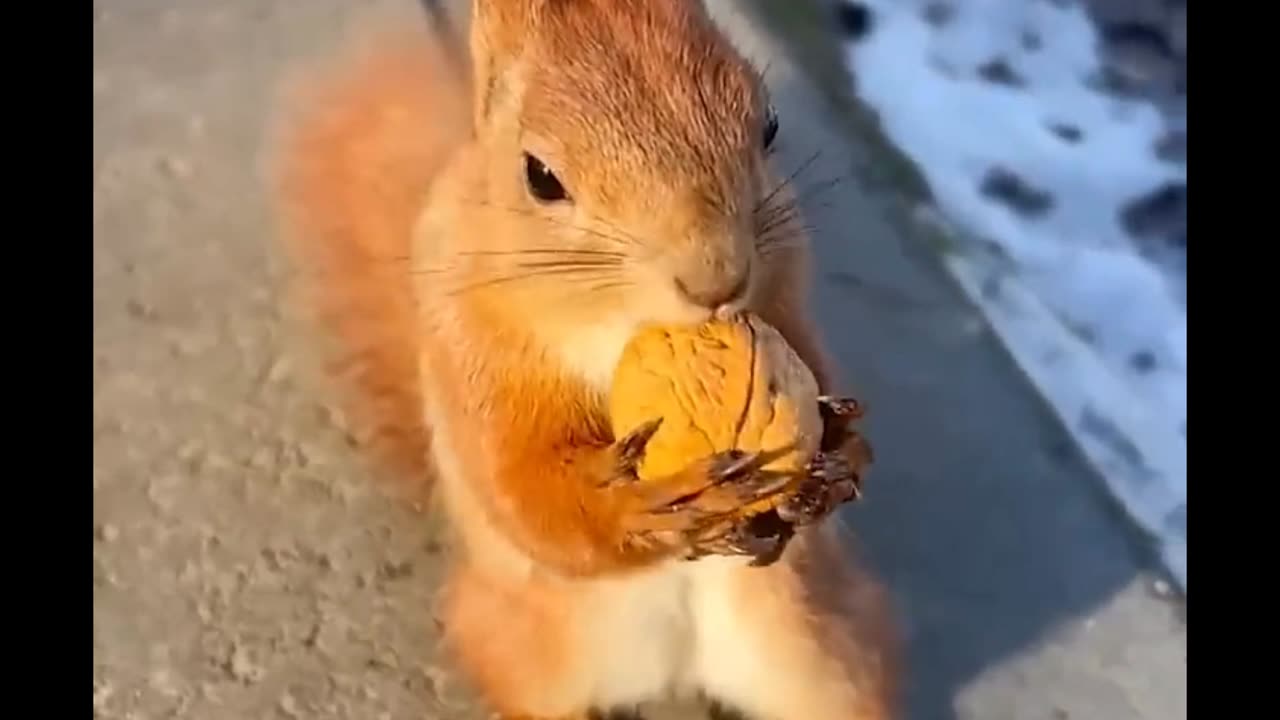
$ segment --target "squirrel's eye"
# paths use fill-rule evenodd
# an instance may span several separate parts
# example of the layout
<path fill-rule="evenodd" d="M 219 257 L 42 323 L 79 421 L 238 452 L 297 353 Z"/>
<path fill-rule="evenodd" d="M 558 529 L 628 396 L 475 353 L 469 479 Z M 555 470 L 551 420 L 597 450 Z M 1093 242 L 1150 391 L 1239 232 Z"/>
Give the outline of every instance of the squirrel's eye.
<path fill-rule="evenodd" d="M 771 149 L 776 139 L 779 128 L 779 121 L 776 112 L 770 107 L 766 116 L 763 134 L 763 142 L 765 150 Z"/>
<path fill-rule="evenodd" d="M 533 196 L 543 202 L 552 202 L 564 200 L 568 198 L 566 190 L 549 168 L 539 160 L 526 152 L 525 157 L 525 168 L 528 187 Z"/>

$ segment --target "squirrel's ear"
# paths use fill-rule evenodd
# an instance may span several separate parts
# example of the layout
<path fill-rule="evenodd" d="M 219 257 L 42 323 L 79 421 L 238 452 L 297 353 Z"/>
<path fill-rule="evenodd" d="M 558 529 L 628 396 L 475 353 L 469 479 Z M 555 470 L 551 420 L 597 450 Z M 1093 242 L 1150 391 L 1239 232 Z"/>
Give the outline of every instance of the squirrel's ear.
<path fill-rule="evenodd" d="M 523 41 L 532 30 L 538 6 L 542 0 L 473 0 L 470 27 L 470 47 L 473 77 L 473 115 L 475 122 L 480 123 L 489 115 L 493 98 L 501 89 L 504 73 L 521 52 Z"/>

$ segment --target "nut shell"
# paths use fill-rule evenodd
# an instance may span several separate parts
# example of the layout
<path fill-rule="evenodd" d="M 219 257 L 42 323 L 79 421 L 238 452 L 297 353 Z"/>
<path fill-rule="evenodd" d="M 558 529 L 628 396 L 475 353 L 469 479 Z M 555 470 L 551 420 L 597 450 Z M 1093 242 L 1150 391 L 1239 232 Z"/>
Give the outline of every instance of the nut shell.
<path fill-rule="evenodd" d="M 799 482 L 802 470 L 818 451 L 823 425 L 818 406 L 819 387 L 812 373 L 778 331 L 754 315 L 732 320 L 717 320 L 691 327 L 649 327 L 636 334 L 625 348 L 614 375 L 608 404 L 615 437 L 622 437 L 644 423 L 661 418 L 663 423 L 649 442 L 638 472 L 642 480 L 669 476 L 710 455 L 734 449 L 765 454 L 764 470 L 794 475 Z M 767 502 L 746 508 L 746 514 L 754 514 L 773 507 Z"/>

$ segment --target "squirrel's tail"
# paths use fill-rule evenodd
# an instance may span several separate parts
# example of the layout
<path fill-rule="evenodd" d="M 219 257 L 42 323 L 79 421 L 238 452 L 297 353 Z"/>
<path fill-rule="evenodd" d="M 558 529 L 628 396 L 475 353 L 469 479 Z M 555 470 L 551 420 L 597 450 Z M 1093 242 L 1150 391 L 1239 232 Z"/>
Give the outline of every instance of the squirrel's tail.
<path fill-rule="evenodd" d="M 448 47 L 425 31 L 369 37 L 341 62 L 314 69 L 290 98 L 275 149 L 275 189 L 283 242 L 303 308 L 331 345 L 324 365 L 335 386 L 353 434 L 381 464 L 415 483 L 427 481 L 429 436 L 423 420 L 418 367 L 418 334 L 409 255 L 413 227 L 433 177 L 470 130 L 466 80 Z"/>

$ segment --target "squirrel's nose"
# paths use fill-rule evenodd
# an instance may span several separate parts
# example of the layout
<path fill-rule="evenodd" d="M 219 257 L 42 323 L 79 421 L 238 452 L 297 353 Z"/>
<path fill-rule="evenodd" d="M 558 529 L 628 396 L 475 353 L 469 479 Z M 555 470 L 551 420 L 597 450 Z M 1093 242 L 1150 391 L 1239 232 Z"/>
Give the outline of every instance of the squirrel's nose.
<path fill-rule="evenodd" d="M 691 303 L 719 313 L 735 311 L 734 306 L 740 303 L 746 296 L 750 279 L 749 266 L 734 269 L 727 269 L 717 272 L 687 273 L 676 276 L 674 281 L 676 289 L 682 298 Z"/>

